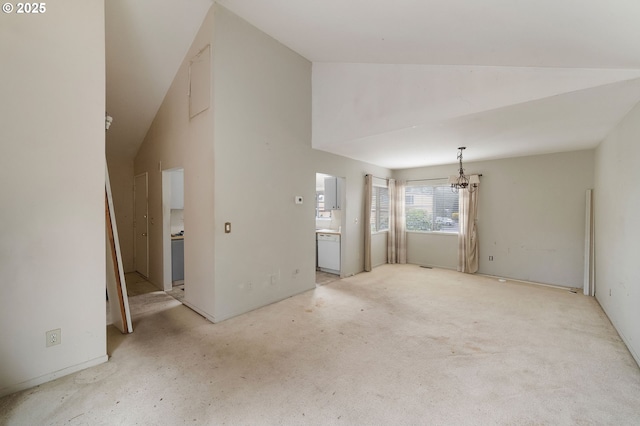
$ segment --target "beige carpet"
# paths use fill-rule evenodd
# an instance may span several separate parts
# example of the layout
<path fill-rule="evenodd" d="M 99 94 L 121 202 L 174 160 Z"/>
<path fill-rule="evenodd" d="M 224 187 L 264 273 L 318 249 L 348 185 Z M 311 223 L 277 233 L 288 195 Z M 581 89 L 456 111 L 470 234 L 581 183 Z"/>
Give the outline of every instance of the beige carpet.
<path fill-rule="evenodd" d="M 128 297 L 136 296 L 160 290 L 157 287 L 145 279 L 143 276 L 136 272 L 125 273 L 125 280 L 127 288 L 127 293 Z"/>
<path fill-rule="evenodd" d="M 471 425 L 476 424 L 521 425 L 640 425 L 640 370 L 594 299 L 559 289 L 508 282 L 409 265 L 386 265 L 366 273 L 324 285 L 300 295 L 215 325 L 211 324 L 161 291 L 130 298 L 135 332 L 127 337 L 109 327 L 109 363 L 0 399 L 0 423 L 14 425 L 58 424 L 79 425 L 188 424 L 245 425 L 278 424 L 380 425 L 401 424 Z"/>

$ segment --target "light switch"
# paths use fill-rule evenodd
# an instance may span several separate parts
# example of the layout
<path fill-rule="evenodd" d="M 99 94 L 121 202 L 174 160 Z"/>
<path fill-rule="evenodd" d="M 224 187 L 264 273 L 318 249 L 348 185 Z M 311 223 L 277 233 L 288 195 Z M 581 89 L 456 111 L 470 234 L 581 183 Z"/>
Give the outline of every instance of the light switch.
<path fill-rule="evenodd" d="M 231 224 L 230 222 L 226 222 L 224 226 L 225 233 L 230 233 L 231 231 Z"/>

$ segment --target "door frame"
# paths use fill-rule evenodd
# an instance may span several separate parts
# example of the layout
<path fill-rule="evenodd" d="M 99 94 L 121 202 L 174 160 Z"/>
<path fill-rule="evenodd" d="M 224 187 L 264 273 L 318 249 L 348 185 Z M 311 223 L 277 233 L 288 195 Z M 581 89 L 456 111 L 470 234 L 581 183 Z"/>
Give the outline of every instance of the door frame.
<path fill-rule="evenodd" d="M 347 276 L 345 266 L 347 258 L 347 252 L 348 224 L 346 219 L 347 217 L 347 180 L 346 176 L 342 176 L 324 171 L 317 171 L 314 174 L 314 188 L 316 188 L 316 175 L 319 174 L 337 178 L 341 182 L 342 188 L 340 195 L 341 224 L 340 239 L 340 268 L 339 275 L 341 279 Z M 317 237 L 313 238 L 315 260 L 314 261 L 314 272 L 317 264 Z M 315 219 L 314 217 L 314 235 L 315 235 Z M 314 208 L 314 216 L 318 210 Z"/>
<path fill-rule="evenodd" d="M 134 176 L 134 249 L 134 270 L 144 276 L 138 269 L 138 265 L 139 263 L 137 257 L 138 252 L 137 248 L 137 238 L 136 234 L 138 229 L 137 218 L 137 204 L 136 200 L 139 195 L 138 182 L 138 178 L 144 177 L 145 208 L 146 234 L 145 242 L 146 246 L 146 263 L 145 267 L 147 274 L 144 278 L 149 278 L 150 271 L 149 270 L 149 216 L 148 212 L 149 208 L 148 203 L 148 171 Z"/>

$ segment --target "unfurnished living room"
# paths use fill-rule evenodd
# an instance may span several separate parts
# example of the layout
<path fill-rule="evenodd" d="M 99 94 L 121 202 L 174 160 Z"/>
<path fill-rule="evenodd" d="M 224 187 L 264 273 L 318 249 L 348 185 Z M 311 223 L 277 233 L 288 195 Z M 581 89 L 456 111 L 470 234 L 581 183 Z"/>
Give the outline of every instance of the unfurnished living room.
<path fill-rule="evenodd" d="M 640 270 L 637 266 L 640 135 L 640 3 L 632 1 L 471 1 L 205 0 L 70 0 L 40 3 L 5 2 L 0 18 L 0 191 L 3 231 L 0 239 L 1 337 L 0 342 L 0 425 L 241 424 L 638 425 L 640 421 Z"/>

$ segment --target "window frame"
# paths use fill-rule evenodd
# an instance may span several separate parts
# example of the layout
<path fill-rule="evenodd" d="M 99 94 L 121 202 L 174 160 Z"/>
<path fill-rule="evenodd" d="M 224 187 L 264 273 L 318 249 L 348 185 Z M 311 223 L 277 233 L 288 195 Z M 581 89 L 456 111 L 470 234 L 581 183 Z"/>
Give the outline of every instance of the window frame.
<path fill-rule="evenodd" d="M 431 193 L 426 197 L 430 197 L 431 211 L 425 208 L 415 207 L 419 194 L 415 194 L 410 192 L 405 193 L 405 214 L 406 232 L 424 234 L 447 235 L 457 236 L 459 232 L 459 222 L 453 218 L 459 218 L 459 195 L 454 192 L 456 199 L 452 201 L 452 208 L 448 209 L 437 204 L 446 202 L 442 197 L 438 197 L 436 193 L 436 188 L 440 188 L 451 191 L 451 188 L 446 179 L 426 179 L 424 180 L 418 180 L 406 185 L 405 191 L 410 188 L 422 188 L 426 187 L 431 188 Z M 408 217 L 411 212 L 418 210 L 423 210 L 430 214 L 429 223 L 430 229 L 426 230 L 416 229 L 410 229 L 410 221 Z M 437 218 L 449 219 L 453 221 L 451 227 L 446 226 L 441 222 L 437 230 L 435 225 Z M 436 210 L 443 210 L 443 216 L 436 216 Z M 445 210 L 451 210 L 447 213 L 444 213 Z M 407 200 L 411 199 L 410 204 Z"/>
<path fill-rule="evenodd" d="M 372 189 L 371 212 L 371 220 L 369 225 L 371 229 L 371 234 L 381 233 L 389 231 L 390 207 L 390 203 L 388 185 L 373 184 Z M 381 202 L 385 198 L 380 196 L 383 189 L 386 193 L 386 209 L 381 208 Z M 386 212 L 386 221 L 382 220 L 380 212 Z M 380 228 L 386 224 L 386 228 Z"/>

